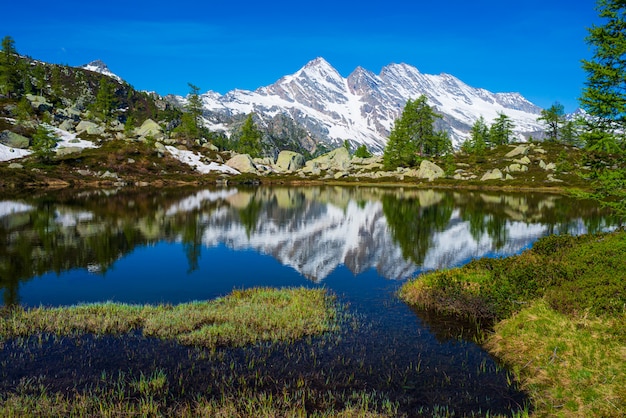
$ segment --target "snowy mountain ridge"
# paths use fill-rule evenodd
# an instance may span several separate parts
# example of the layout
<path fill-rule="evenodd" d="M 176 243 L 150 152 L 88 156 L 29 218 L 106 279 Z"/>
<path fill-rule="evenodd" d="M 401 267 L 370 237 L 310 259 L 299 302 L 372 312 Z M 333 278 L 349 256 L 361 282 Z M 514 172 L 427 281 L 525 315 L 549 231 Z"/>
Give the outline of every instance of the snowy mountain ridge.
<path fill-rule="evenodd" d="M 471 127 L 481 115 L 489 125 L 501 113 L 505 113 L 515 124 L 514 133 L 519 140 L 543 131 L 541 124 L 537 122 L 541 109 L 517 93 L 493 93 L 483 89 L 471 87 L 449 74 L 430 75 L 421 73 L 418 69 L 407 64 L 391 64 L 383 68 L 379 75 L 358 66 L 346 79 L 323 58 L 316 58 L 308 63 L 294 74 L 284 76 L 272 85 L 261 87 L 254 91 L 233 90 L 223 95 L 210 91 L 202 95 L 206 125 L 211 129 L 228 131 L 229 124 L 223 122 L 229 117 L 253 113 L 264 123 L 280 114 L 288 116 L 306 129 L 307 133 L 317 141 L 330 145 L 338 145 L 347 139 L 354 147 L 364 143 L 371 151 L 382 152 L 394 122 L 400 116 L 407 99 L 415 99 L 423 94 L 427 96 L 428 102 L 444 117 L 437 127 L 448 130 L 456 147 L 466 138 Z M 178 101 L 182 103 L 186 100 L 179 96 Z"/>
<path fill-rule="evenodd" d="M 78 68 L 81 68 L 90 71 L 102 74 L 109 77 L 113 78 L 122 84 L 123 79 L 111 71 L 108 67 L 103 61 L 99 60 L 95 60 L 88 63 Z"/>

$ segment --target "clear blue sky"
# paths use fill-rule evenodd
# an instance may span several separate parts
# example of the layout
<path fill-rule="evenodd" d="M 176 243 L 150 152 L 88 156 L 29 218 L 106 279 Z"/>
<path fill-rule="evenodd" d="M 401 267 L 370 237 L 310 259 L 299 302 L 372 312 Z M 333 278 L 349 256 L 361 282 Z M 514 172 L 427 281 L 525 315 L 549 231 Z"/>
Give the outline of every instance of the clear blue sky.
<path fill-rule="evenodd" d="M 576 109 L 585 78 L 579 60 L 591 57 L 591 51 L 584 40 L 589 26 L 600 23 L 593 0 L 526 0 L 522 1 L 466 0 L 389 0 L 376 2 L 328 0 L 304 1 L 250 1 L 246 0 L 194 1 L 185 0 L 153 1 L 114 0 L 99 2 L 69 0 L 61 2 L 9 1 L 2 8 L 3 16 L 0 20 L 0 36 L 12 35 L 19 53 L 50 62 L 78 66 L 96 59 L 104 60 L 111 70 L 139 89 L 156 91 L 161 94 L 188 94 L 188 81 L 199 86 L 202 92 L 211 90 L 223 93 L 235 88 L 252 90 L 271 84 L 284 75 L 293 73 L 315 57 L 322 56 L 345 77 L 359 65 L 378 74 L 386 64 L 405 62 L 428 74 L 450 73 L 470 85 L 498 92 L 517 91 L 539 106 L 547 107 L 557 100 L 570 112 Z"/>

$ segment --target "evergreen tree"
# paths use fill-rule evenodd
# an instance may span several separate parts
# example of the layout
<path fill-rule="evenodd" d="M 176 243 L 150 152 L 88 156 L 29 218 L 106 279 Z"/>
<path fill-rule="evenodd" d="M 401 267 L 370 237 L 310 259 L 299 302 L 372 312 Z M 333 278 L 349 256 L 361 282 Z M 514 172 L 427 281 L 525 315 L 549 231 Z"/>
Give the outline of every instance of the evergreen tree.
<path fill-rule="evenodd" d="M 546 136 L 549 141 L 555 142 L 561 139 L 561 131 L 566 122 L 565 117 L 564 106 L 556 101 L 550 108 L 541 110 L 541 116 L 536 121 L 544 122 L 547 126 L 546 131 Z"/>
<path fill-rule="evenodd" d="M 354 156 L 358 158 L 368 158 L 372 157 L 372 155 L 364 144 L 361 144 L 355 151 Z"/>
<path fill-rule="evenodd" d="M 24 96 L 19 101 L 17 105 L 16 110 L 17 122 L 21 125 L 30 120 L 33 114 L 33 108 L 29 100 Z"/>
<path fill-rule="evenodd" d="M 32 148 L 36 156 L 42 161 L 49 162 L 53 154 L 58 141 L 57 137 L 51 129 L 46 124 L 39 124 L 32 140 Z"/>
<path fill-rule="evenodd" d="M 402 166 L 411 166 L 416 164 L 419 156 L 427 156 L 438 155 L 446 145 L 443 137 L 434 131 L 434 120 L 441 117 L 427 104 L 427 97 L 423 95 L 415 100 L 408 100 L 400 118 L 396 120 L 383 154 L 384 165 L 388 170 Z"/>
<path fill-rule="evenodd" d="M 348 140 L 344 140 L 343 144 L 344 148 L 348 151 L 348 154 L 351 154 L 351 146 Z"/>
<path fill-rule="evenodd" d="M 0 93 L 4 94 L 11 97 L 19 92 L 19 86 L 20 76 L 18 72 L 18 65 L 19 57 L 15 48 L 15 43 L 11 36 L 5 36 L 2 40 L 2 54 L 0 54 Z"/>
<path fill-rule="evenodd" d="M 188 145 L 192 144 L 193 140 L 199 139 L 202 129 L 201 119 L 202 113 L 202 102 L 199 93 L 200 88 L 191 83 L 188 84 L 190 91 L 187 97 L 187 102 L 185 106 L 185 111 L 181 117 L 181 123 L 177 131 L 181 132 L 183 136 L 187 141 Z"/>
<path fill-rule="evenodd" d="M 490 128 L 489 135 L 489 141 L 491 146 L 495 146 L 508 144 L 512 135 L 512 131 L 515 125 L 507 115 L 503 113 L 499 113 L 497 118 L 494 121 Z"/>
<path fill-rule="evenodd" d="M 187 121 L 189 125 L 185 129 L 192 137 L 196 137 L 199 135 L 200 127 L 200 119 L 202 115 L 202 102 L 199 94 L 200 88 L 196 86 L 191 83 L 188 83 L 190 90 L 187 103 L 185 107 L 190 116 L 190 117 Z"/>
<path fill-rule="evenodd" d="M 237 151 L 242 154 L 249 154 L 252 158 L 261 157 L 261 143 L 262 133 L 257 128 L 253 120 L 253 115 L 249 113 L 241 128 L 241 135 L 237 144 Z"/>
<path fill-rule="evenodd" d="M 560 137 L 561 141 L 565 144 L 576 146 L 580 146 L 579 135 L 579 130 L 580 122 L 576 121 L 568 120 L 562 126 L 560 130 Z"/>
<path fill-rule="evenodd" d="M 604 24 L 599 26 L 593 26 L 588 30 L 589 34 L 585 41 L 595 50 L 591 60 L 582 60 L 582 66 L 587 75 L 587 80 L 580 99 L 581 106 L 593 117 L 590 121 L 595 128 L 613 132 L 617 130 L 623 132 L 626 128 L 626 2 L 622 0 L 598 0 L 597 7 L 600 17 L 604 19 Z"/>
<path fill-rule="evenodd" d="M 107 77 L 102 77 L 100 80 L 99 88 L 97 93 L 95 102 L 94 107 L 97 114 L 105 123 L 109 122 L 112 116 L 113 112 L 115 99 L 114 92 L 112 84 L 108 81 Z"/>
<path fill-rule="evenodd" d="M 51 71 L 51 85 L 52 95 L 60 99 L 63 95 L 63 86 L 61 78 L 61 70 L 59 65 L 53 65 Z"/>
<path fill-rule="evenodd" d="M 453 151 L 452 142 L 449 135 L 447 130 L 434 131 L 432 145 L 429 150 L 429 156 L 443 156 L 450 155 Z"/>
<path fill-rule="evenodd" d="M 487 145 L 489 141 L 489 128 L 486 123 L 483 116 L 480 116 L 473 125 L 470 131 L 470 136 L 466 145 L 464 142 L 463 150 L 469 154 L 480 156 L 484 155 Z"/>
<path fill-rule="evenodd" d="M 46 84 L 46 78 L 45 67 L 41 64 L 36 64 L 32 70 L 33 81 L 34 83 L 33 87 L 36 89 L 36 93 L 43 96 L 43 90 Z"/>
<path fill-rule="evenodd" d="M 135 127 L 135 119 L 134 117 L 131 113 L 126 119 L 124 126 L 124 132 L 126 136 L 130 136 L 133 134 Z"/>

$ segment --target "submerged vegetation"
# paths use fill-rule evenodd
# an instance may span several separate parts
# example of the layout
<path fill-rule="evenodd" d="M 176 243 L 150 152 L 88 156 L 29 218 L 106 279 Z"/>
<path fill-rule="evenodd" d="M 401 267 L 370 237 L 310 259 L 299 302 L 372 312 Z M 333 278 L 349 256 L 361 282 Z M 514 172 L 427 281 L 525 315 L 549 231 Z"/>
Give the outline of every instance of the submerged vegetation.
<path fill-rule="evenodd" d="M 488 323 L 495 322 L 495 332 L 487 337 L 485 346 L 508 365 L 530 395 L 538 415 L 587 416 L 622 416 L 626 411 L 626 375 L 625 370 L 626 330 L 626 230 L 610 233 L 591 234 L 577 237 L 552 235 L 539 240 L 530 250 L 509 258 L 474 260 L 464 267 L 425 274 L 405 284 L 400 291 L 401 298 L 410 304 L 423 308 L 469 317 Z"/>

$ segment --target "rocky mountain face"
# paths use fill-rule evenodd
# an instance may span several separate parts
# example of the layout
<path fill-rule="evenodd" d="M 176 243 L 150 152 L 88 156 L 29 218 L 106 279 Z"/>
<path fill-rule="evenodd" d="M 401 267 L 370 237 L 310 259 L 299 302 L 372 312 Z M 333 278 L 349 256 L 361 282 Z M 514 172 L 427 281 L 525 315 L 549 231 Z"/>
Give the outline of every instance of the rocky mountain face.
<path fill-rule="evenodd" d="M 272 85 L 260 88 L 254 91 L 234 90 L 223 95 L 210 91 L 202 95 L 205 121 L 210 128 L 228 132 L 232 123 L 245 114 L 255 113 L 260 127 L 271 133 L 277 117 L 288 118 L 301 128 L 297 133 L 297 139 L 303 148 L 313 153 L 318 143 L 332 148 L 347 140 L 355 147 L 364 143 L 371 151 L 382 152 L 394 122 L 400 116 L 407 100 L 416 98 L 423 94 L 428 97 L 428 101 L 442 117 L 439 128 L 449 132 L 454 144 L 458 146 L 467 136 L 472 125 L 482 115 L 489 124 L 501 113 L 505 113 L 515 124 L 514 133 L 520 139 L 533 135 L 537 137 L 542 128 L 536 120 L 542 110 L 517 93 L 493 93 L 483 89 L 471 87 L 449 74 L 432 75 L 420 73 L 416 68 L 406 64 L 391 64 L 383 68 L 379 76 L 359 66 L 346 79 L 323 58 L 316 58 L 294 74 L 285 76 Z M 181 97 L 171 97 L 180 104 L 186 100 Z"/>

